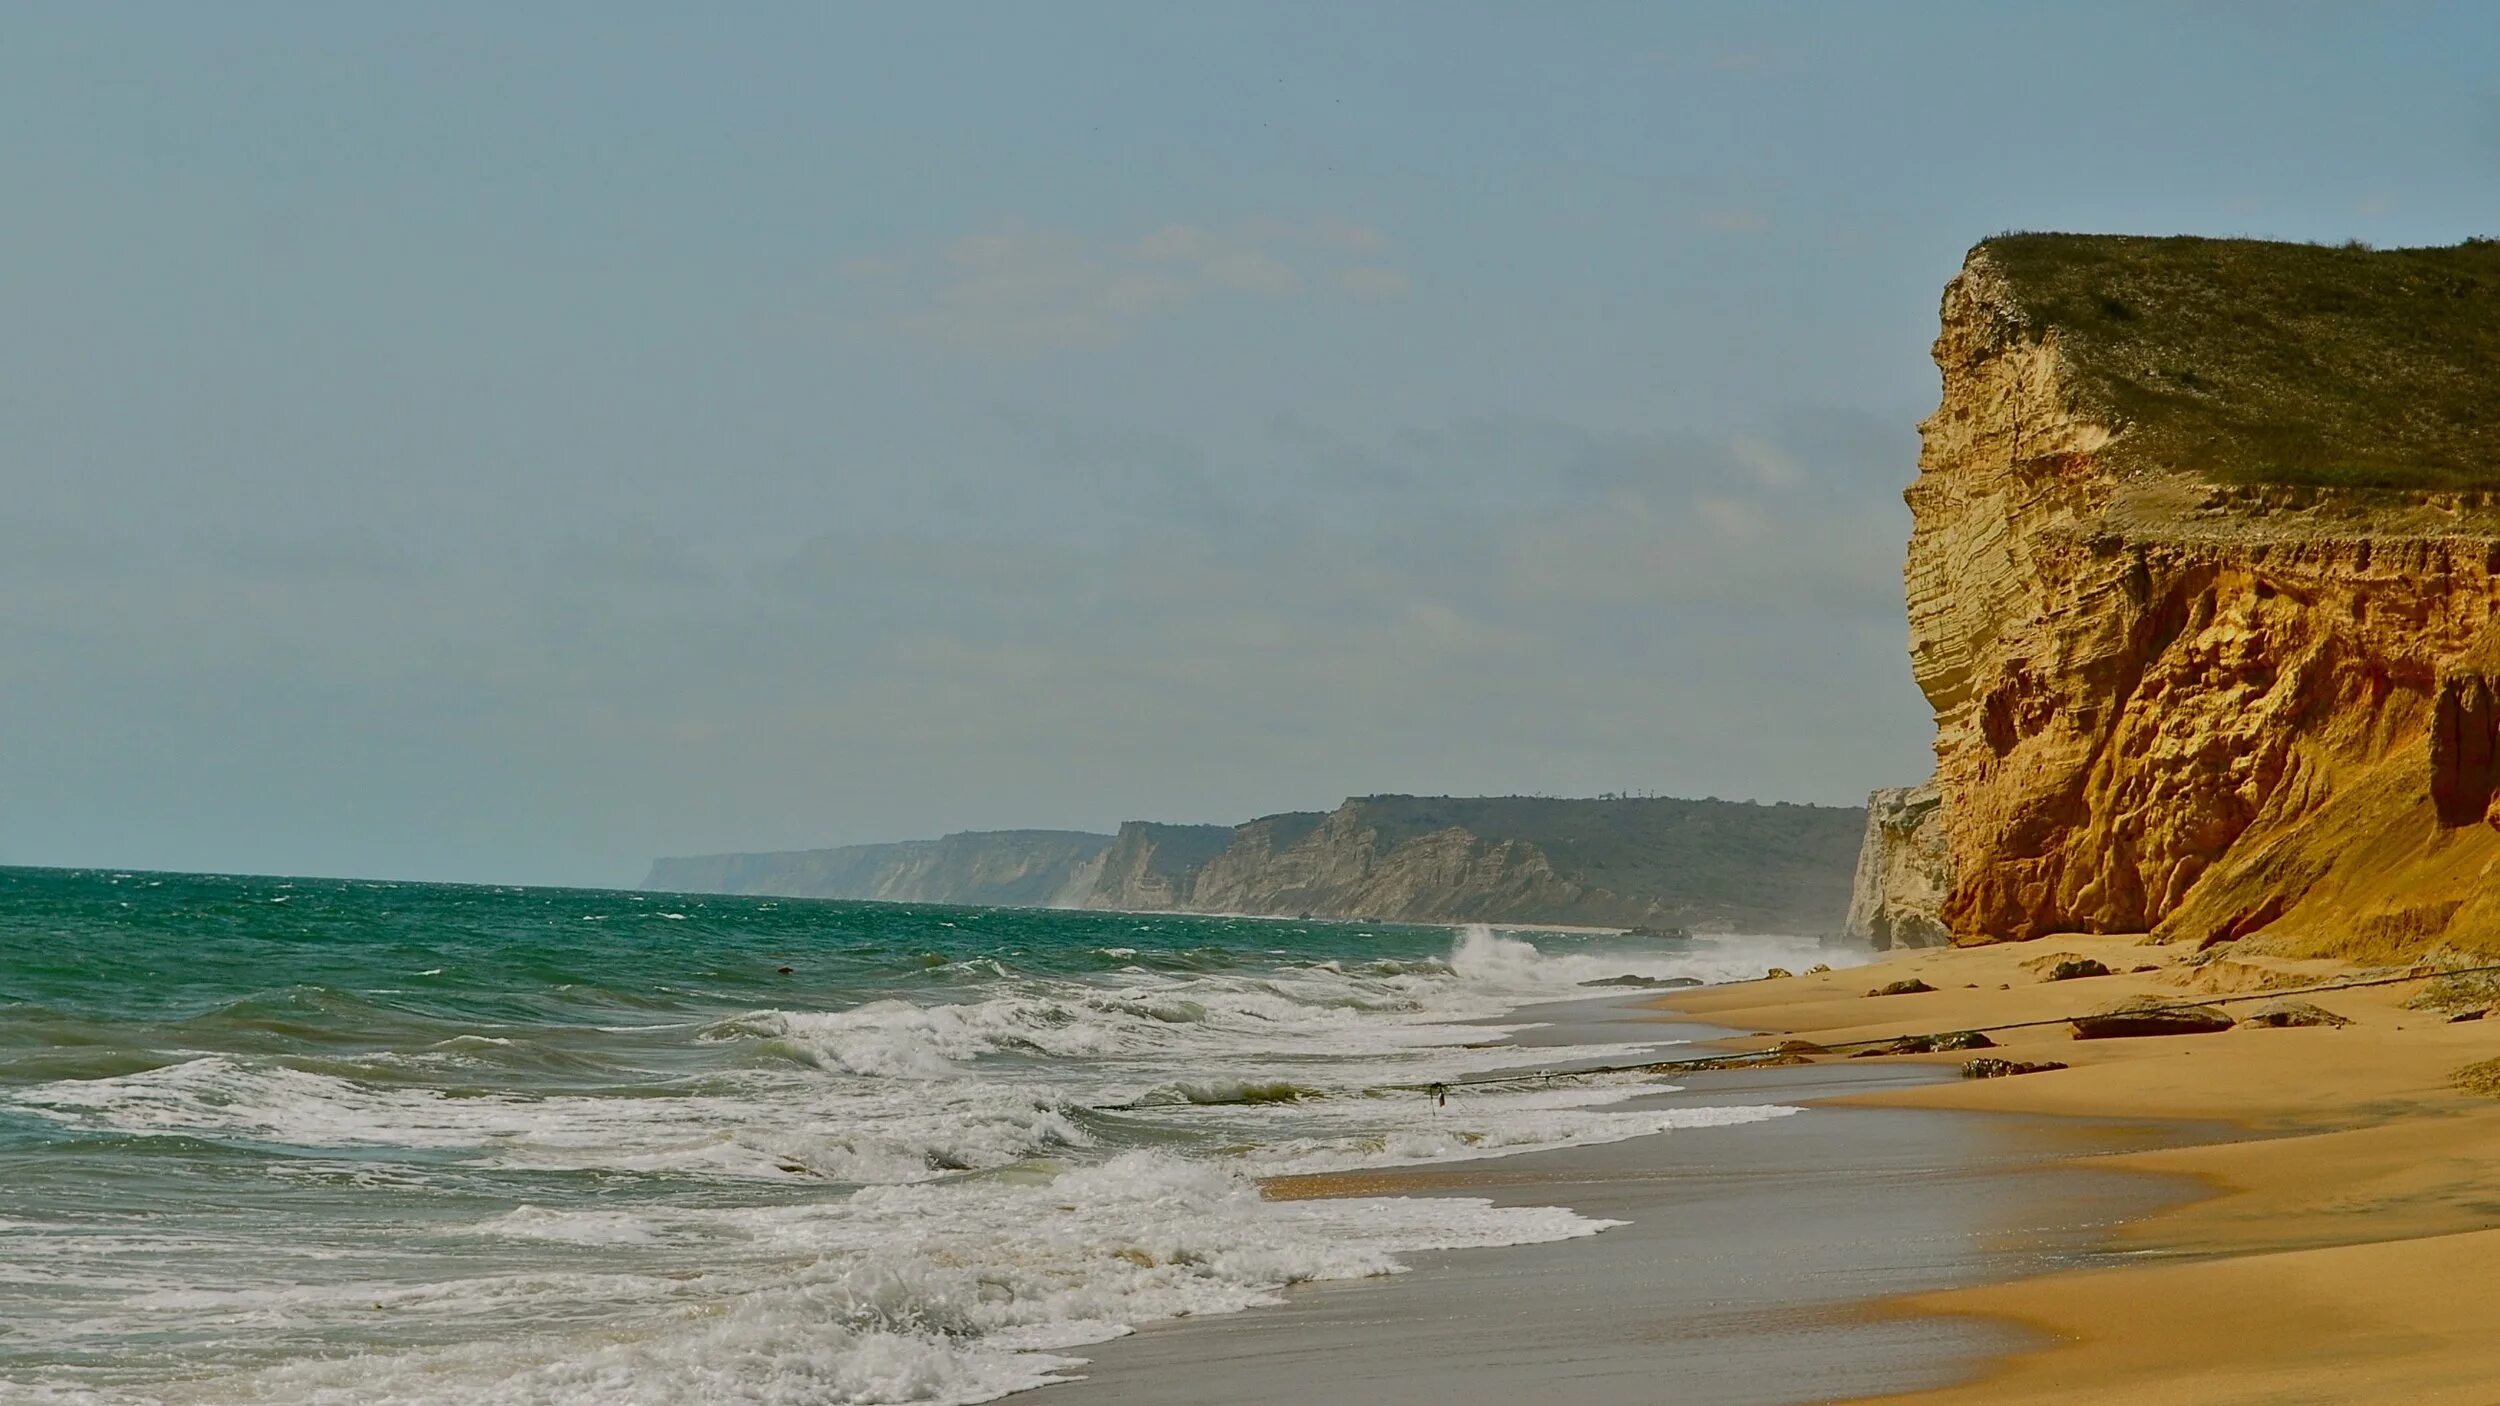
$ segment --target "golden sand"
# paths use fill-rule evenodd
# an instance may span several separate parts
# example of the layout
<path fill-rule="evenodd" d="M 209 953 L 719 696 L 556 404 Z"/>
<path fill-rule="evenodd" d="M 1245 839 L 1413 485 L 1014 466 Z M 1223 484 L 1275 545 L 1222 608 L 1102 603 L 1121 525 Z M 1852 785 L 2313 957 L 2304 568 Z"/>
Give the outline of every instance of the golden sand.
<path fill-rule="evenodd" d="M 2027 1403 L 2500 1402 L 2500 1102 L 2459 1072 L 2500 1056 L 2500 1017 L 2463 1023 L 2406 1005 L 2424 986 L 2411 982 L 2302 996 L 2354 1022 L 2347 1027 L 2236 1028 L 2219 1034 L 2080 1041 L 2056 1023 L 1996 1034 L 2006 1058 L 2068 1063 L 2065 1070 L 1864 1096 L 1864 1102 L 2030 1113 L 2199 1120 L 2215 1130 L 2210 1142 L 2099 1159 L 2099 1163 L 2197 1177 L 2216 1194 L 2125 1227 L 2118 1247 L 2141 1262 L 1899 1300 L 1883 1311 L 1992 1317 L 2034 1329 L 2049 1345 L 2000 1362 L 1979 1380 L 1950 1390 L 1883 1399 L 1900 1404 Z M 2132 938 L 2077 936 L 2016 945 L 1901 954 L 1872 968 L 1672 994 L 1657 1004 L 1733 1028 L 1768 1032 L 1750 1045 L 1798 1034 L 1822 1043 L 1993 1026 L 2095 1011 L 2128 998 L 2204 999 L 2386 975 L 2323 963 L 2232 957 L 2192 970 L 2180 949 L 2141 946 Z M 2052 951 L 2099 959 L 2117 974 L 2052 982 L 2027 968 Z M 1915 976 L 1937 991 L 1869 998 L 1869 987 Z M 1957 1053 L 1896 1057 L 1956 1065 L 1973 1056 Z M 2233 998 L 2223 1009 L 2245 1018 L 2260 1002 Z"/>

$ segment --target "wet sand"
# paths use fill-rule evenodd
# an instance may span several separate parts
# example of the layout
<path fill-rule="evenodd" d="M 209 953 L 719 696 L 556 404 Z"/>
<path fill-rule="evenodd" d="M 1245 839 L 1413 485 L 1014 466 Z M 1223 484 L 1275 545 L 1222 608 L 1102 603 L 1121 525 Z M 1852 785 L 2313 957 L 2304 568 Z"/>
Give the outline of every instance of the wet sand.
<path fill-rule="evenodd" d="M 1271 1194 L 1468 1195 L 1508 1204 L 1554 1204 L 1628 1223 L 1578 1242 L 1414 1256 L 1411 1272 L 1379 1281 L 1300 1287 L 1283 1306 L 1219 1318 L 1161 1324 L 1092 1350 L 1086 1381 L 1047 1390 L 1050 1403 L 1245 1403 L 1362 1401 L 1390 1406 L 1449 1406 L 1529 1400 L 1549 1406 L 1770 1406 L 1957 1382 L 2031 1339 L 2025 1329 L 1979 1318 L 1868 1313 L 1867 1302 L 2091 1263 L 2113 1224 L 2191 1195 L 2187 1180 L 2121 1175 L 2069 1160 L 2078 1149 L 2149 1148 L 2178 1139 L 2176 1127 L 2107 1121 L 1990 1117 L 1955 1111 L 1829 1107 L 1831 1097 L 1918 1090 L 1947 1076 L 1932 1069 L 1863 1061 L 1678 1076 L 1684 1090 L 1654 1097 L 1675 1104 L 1814 1103 L 1792 1117 L 1472 1163 L 1279 1183 Z M 1549 1047 L 1626 1037 L 1726 1035 L 1720 1028 L 1658 1029 L 1648 993 L 1535 1013 L 1562 1022 L 1532 1042 Z"/>
<path fill-rule="evenodd" d="M 1955 1081 L 1875 1092 L 1853 1103 L 2022 1115 L 2124 1113 L 2186 1120 L 2187 1144 L 2099 1160 L 2102 1166 L 2193 1179 L 2210 1193 L 2129 1222 L 2116 1238 L 2125 1262 L 1900 1298 L 1888 1310 L 1924 1320 L 1995 1324 L 2028 1332 L 2032 1341 L 1967 1384 L 1883 1398 L 1897 1406 L 1977 1406 L 1998 1402 L 2227 1406 L 2261 1403 L 2500 1403 L 2500 1335 L 2491 1331 L 2500 1267 L 2500 1098 L 2458 1083 L 2460 1072 L 2500 1058 L 2500 1016 L 2463 1022 L 2409 1004 L 2427 984 L 2409 981 L 2302 996 L 2352 1021 L 2342 1028 L 2238 1028 L 2207 1035 L 2076 1041 L 2061 1023 L 2002 1032 L 2003 1056 L 2070 1063 L 2068 1070 L 1979 1082 Z M 1745 1028 L 1798 1033 L 1825 1043 L 1893 1033 L 1938 1031 L 2092 1011 L 2128 996 L 2191 999 L 2390 975 L 2234 952 L 2199 968 L 2182 952 L 2111 937 L 2058 937 L 2031 944 L 1912 954 L 1847 973 L 1677 994 L 1665 1003 Z M 2032 965 L 2055 951 L 2096 957 L 2124 975 L 2045 983 Z M 1915 974 L 1938 991 L 1869 999 L 1870 984 Z M 1855 1061 L 1950 1065 L 1967 1055 Z"/>

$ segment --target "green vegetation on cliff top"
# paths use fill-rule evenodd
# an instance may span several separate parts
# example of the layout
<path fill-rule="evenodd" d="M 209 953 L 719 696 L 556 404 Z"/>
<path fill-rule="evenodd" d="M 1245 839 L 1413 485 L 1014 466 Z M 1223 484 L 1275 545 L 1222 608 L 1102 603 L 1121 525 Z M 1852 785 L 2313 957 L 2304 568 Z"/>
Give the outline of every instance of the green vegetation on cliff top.
<path fill-rule="evenodd" d="M 2126 463 L 2190 473 L 2222 483 L 2418 490 L 2500 489 L 2500 241 L 2478 240 L 2451 247 L 2380 250 L 2234 239 L 2010 233 L 1978 246 L 2008 281 L 2031 336 L 2054 329 L 2088 406 L 2125 428 L 2112 453 Z"/>

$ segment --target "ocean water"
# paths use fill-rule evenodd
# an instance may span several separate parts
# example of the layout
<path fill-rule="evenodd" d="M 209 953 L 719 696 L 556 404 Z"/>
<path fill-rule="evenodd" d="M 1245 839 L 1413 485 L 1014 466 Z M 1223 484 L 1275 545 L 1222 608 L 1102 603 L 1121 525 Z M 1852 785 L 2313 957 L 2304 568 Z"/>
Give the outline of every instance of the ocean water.
<path fill-rule="evenodd" d="M 1505 1047 L 1530 1004 L 1594 994 L 1579 983 L 1624 974 L 1727 979 L 1834 957 L 1802 938 L 1682 942 L 1446 928 L 167 874 L 0 869 L 0 1400 L 12 1402 L 975 1403 L 1082 1371 L 1082 1349 L 1154 1320 L 1270 1304 L 1291 1283 L 1393 1274 L 1414 1251 L 1555 1241 L 1608 1227 L 1560 1207 L 1502 1207 L 1463 1198 L 1266 1201 L 1259 1176 L 1456 1160 L 1758 1121 L 1792 1109 L 1627 1107 L 1662 1082 L 1639 1076 L 1456 1088 L 1445 1103 L 1393 1088 L 1529 1068 L 1557 1054 Z M 1574 1046 L 1578 1059 L 1640 1058 L 1658 1045 Z"/>

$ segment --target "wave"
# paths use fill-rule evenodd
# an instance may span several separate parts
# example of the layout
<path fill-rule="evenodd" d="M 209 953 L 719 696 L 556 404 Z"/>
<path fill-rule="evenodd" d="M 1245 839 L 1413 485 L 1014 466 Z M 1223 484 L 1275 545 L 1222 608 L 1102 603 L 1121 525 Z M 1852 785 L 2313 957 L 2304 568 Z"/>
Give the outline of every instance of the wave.
<path fill-rule="evenodd" d="M 695 1280 L 533 1273 L 431 1286 L 426 1300 L 378 1300 L 403 1312 L 455 1302 L 515 1329 L 486 1342 L 296 1363 L 197 1383 L 203 1397 L 293 1404 L 372 1399 L 481 1406 L 587 1399 L 618 1403 L 906 1402 L 961 1406 L 1070 1377 L 1078 1349 L 1161 1319 L 1227 1313 L 1274 1302 L 1290 1284 L 1395 1275 L 1411 1252 L 1556 1241 L 1594 1234 L 1614 1223 L 1551 1207 L 1501 1207 L 1479 1198 L 1268 1202 L 1246 1176 L 1165 1154 L 1136 1151 L 1030 1184 L 876 1188 L 831 1205 L 738 1210 L 518 1211 L 475 1226 L 477 1236 L 616 1251 L 669 1243 L 711 1267 Z M 181 1307 L 289 1333 L 316 1332 L 372 1312 L 367 1305 L 286 1289 L 242 1285 Z M 587 1294 L 631 1313 L 634 1329 L 586 1334 L 544 1324 Z"/>
<path fill-rule="evenodd" d="M 1460 1086 L 1440 1103 L 1417 1087 L 1516 1070 L 1530 1057 L 1509 1043 L 1552 1001 L 1593 999 L 1580 982 L 1622 975 L 1722 979 L 1817 958 L 1808 943 L 1536 941 L 1469 928 L 1440 953 L 1385 956 L 1203 949 L 1154 953 L 1107 939 L 1078 965 L 954 960 L 882 983 L 873 999 L 808 1004 L 794 982 L 754 1009 L 672 995 L 689 1020 L 605 1029 L 545 1023 L 426 1025 L 378 1051 L 324 1039 L 288 1049 L 165 1049 L 161 1066 L 124 1069 L 105 1056 L 0 1089 L 0 1117 L 49 1123 L 67 1145 L 226 1149 L 223 1173 L 287 1188 L 290 1219 L 332 1204 L 359 1208 L 320 1237 L 235 1223 L 146 1260 L 89 1232 L 0 1229 L 0 1264 L 21 1265 L 28 1293 L 78 1310 L 30 1314 L 14 1340 L 72 1362 L 83 1345 L 180 1339 L 188 1399 L 284 1402 L 796 1401 L 972 1403 L 1068 1376 L 1081 1348 L 1160 1318 L 1246 1309 L 1299 1282 L 1397 1273 L 1411 1252 L 1593 1235 L 1607 1224 L 1557 1207 L 1503 1207 L 1465 1198 L 1266 1202 L 1259 1178 L 1503 1156 L 1788 1117 L 1786 1106 L 1658 1107 L 1667 1085 L 1637 1075 Z M 330 1001 L 301 987 L 212 1014 L 263 1028 Z M 1668 1043 L 1617 1023 L 1566 1057 L 1630 1063 Z M 427 1203 L 399 1225 L 366 1207 Z"/>

